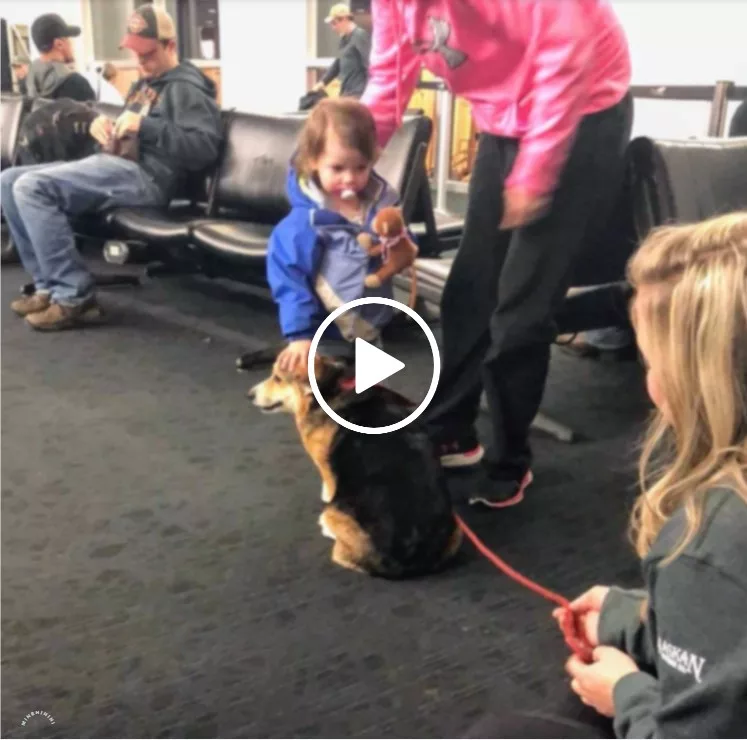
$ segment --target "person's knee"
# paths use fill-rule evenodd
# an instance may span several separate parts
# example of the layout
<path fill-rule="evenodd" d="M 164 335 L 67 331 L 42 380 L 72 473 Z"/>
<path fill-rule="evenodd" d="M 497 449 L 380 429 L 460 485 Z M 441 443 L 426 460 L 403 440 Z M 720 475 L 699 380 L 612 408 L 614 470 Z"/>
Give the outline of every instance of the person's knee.
<path fill-rule="evenodd" d="M 33 171 L 21 174 L 14 182 L 12 186 L 12 192 L 15 202 L 19 204 L 37 199 L 46 192 L 46 186 L 47 176 L 42 172 Z"/>
<path fill-rule="evenodd" d="M 532 310 L 530 306 L 518 307 L 499 306 L 492 316 L 490 324 L 491 348 L 490 354 L 493 358 L 518 351 L 550 345 L 554 340 L 557 333 L 553 315 L 550 311 Z"/>

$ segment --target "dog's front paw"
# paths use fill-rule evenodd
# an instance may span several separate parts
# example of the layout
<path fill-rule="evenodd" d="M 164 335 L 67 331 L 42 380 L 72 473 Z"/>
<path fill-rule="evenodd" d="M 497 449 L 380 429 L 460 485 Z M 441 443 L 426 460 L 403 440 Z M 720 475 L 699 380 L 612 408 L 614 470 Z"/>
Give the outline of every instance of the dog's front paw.
<path fill-rule="evenodd" d="M 321 497 L 322 501 L 326 503 L 330 503 L 333 497 L 332 492 L 329 488 L 325 482 L 323 481 L 321 491 Z"/>

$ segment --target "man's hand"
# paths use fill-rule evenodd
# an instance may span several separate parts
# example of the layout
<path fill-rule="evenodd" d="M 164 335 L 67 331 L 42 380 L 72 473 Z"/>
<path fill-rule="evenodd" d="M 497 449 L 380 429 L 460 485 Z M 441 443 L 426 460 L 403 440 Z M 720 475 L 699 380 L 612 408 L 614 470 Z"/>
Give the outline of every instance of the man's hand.
<path fill-rule="evenodd" d="M 277 366 L 280 371 L 291 373 L 306 373 L 308 370 L 308 358 L 311 345 L 311 340 L 303 339 L 290 342 L 286 348 L 281 352 L 277 359 Z"/>
<path fill-rule="evenodd" d="M 599 644 L 598 627 L 601 609 L 605 599 L 610 590 L 608 586 L 594 586 L 569 604 L 569 608 L 578 616 L 583 635 L 588 644 L 595 648 Z M 552 612 L 554 618 L 559 622 L 561 610 L 557 609 Z"/>
<path fill-rule="evenodd" d="M 504 192 L 503 205 L 503 217 L 499 226 L 499 230 L 512 230 L 528 224 L 538 219 L 545 213 L 550 202 L 549 197 L 533 195 L 522 188 L 506 188 Z"/>
<path fill-rule="evenodd" d="M 139 114 L 129 111 L 125 111 L 118 118 L 114 126 L 114 134 L 117 139 L 120 139 L 129 134 L 136 134 L 139 132 L 141 123 L 143 117 Z"/>
<path fill-rule="evenodd" d="M 614 705 L 613 696 L 614 688 L 618 681 L 628 675 L 639 671 L 638 666 L 628 655 L 614 648 L 608 647 L 598 647 L 594 650 L 593 657 L 594 661 L 591 665 L 584 664 L 575 654 L 566 662 L 566 670 L 571 678 L 571 688 L 580 698 L 583 703 L 594 708 L 598 712 L 607 717 L 614 717 Z"/>
<path fill-rule="evenodd" d="M 104 115 L 99 115 L 91 124 L 89 130 L 90 135 L 104 148 L 108 147 L 112 141 L 114 129 L 114 123 L 111 119 Z"/>

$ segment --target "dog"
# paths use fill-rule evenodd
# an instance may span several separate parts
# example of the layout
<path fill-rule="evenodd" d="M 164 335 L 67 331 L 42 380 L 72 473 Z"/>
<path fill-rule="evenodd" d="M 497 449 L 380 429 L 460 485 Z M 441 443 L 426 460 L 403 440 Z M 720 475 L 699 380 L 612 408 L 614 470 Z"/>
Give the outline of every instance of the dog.
<path fill-rule="evenodd" d="M 420 576 L 441 570 L 449 564 L 460 548 L 462 536 L 455 520 L 442 469 L 424 427 L 416 421 L 390 434 L 368 435 L 348 430 L 330 418 L 315 400 L 306 371 L 289 374 L 281 372 L 276 365 L 270 377 L 250 389 L 247 396 L 264 413 L 286 412 L 293 413 L 302 444 L 321 475 L 324 507 L 319 522 L 323 535 L 334 540 L 331 559 L 340 566 L 378 577 L 397 579 Z M 375 386 L 360 394 L 355 393 L 351 367 L 330 358 L 316 355 L 314 369 L 319 391 L 331 408 L 348 421 L 364 426 L 380 427 L 402 420 L 411 413 L 414 405 L 398 394 L 382 386 Z"/>

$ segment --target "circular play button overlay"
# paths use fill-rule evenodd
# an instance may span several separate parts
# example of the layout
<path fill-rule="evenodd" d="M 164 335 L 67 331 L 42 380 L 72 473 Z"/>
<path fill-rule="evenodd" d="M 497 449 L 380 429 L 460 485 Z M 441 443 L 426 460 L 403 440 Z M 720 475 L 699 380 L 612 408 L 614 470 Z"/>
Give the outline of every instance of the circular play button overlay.
<path fill-rule="evenodd" d="M 440 376 L 440 356 L 435 336 L 421 316 L 407 305 L 393 299 L 381 297 L 368 297 L 354 300 L 344 304 L 327 316 L 313 337 L 309 352 L 308 371 L 310 386 L 315 398 L 325 413 L 342 426 L 352 431 L 372 435 L 389 433 L 403 428 L 415 420 L 425 411 L 435 394 Z M 350 310 L 367 304 L 376 304 L 388 306 L 404 312 L 417 323 L 427 338 L 432 355 L 433 367 L 429 389 L 420 404 L 405 418 L 393 424 L 380 427 L 368 427 L 349 422 L 332 409 L 321 394 L 314 373 L 314 361 L 319 343 L 328 327 L 340 316 Z M 405 368 L 405 364 L 388 353 L 361 339 L 355 339 L 355 393 L 360 393 L 390 377 Z"/>

